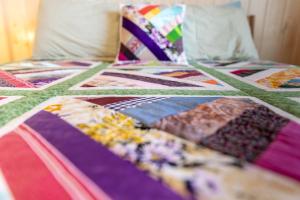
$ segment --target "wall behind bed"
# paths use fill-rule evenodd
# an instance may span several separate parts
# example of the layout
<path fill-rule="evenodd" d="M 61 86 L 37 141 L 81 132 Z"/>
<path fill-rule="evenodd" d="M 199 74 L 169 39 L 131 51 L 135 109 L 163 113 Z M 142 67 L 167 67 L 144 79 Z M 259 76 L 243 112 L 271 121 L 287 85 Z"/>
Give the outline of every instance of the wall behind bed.
<path fill-rule="evenodd" d="M 0 63 L 7 62 L 29 58 L 31 56 L 32 46 L 37 17 L 39 2 L 41 0 L 0 0 Z"/>
<path fill-rule="evenodd" d="M 254 39 L 258 50 L 262 58 L 300 65 L 300 22 L 298 21 L 300 18 L 300 0 L 242 0 L 243 7 L 248 14 L 249 15 L 255 15 Z M 0 63 L 8 62 L 30 58 L 32 49 L 32 45 L 36 23 L 39 3 L 40 0 L 0 0 Z M 207 5 L 216 4 L 221 4 L 232 1 L 230 0 L 175 0 L 177 2 L 183 2 L 193 4 Z M 167 2 L 165 0 L 161 0 L 161 2 Z M 175 1 L 173 0 L 166 0 L 169 1 Z"/>

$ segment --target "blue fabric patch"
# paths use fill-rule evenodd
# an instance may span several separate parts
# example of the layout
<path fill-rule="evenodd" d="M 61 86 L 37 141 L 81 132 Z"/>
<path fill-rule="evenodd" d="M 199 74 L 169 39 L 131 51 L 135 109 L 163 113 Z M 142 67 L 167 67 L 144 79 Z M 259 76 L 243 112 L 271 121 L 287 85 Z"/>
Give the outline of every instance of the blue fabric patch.
<path fill-rule="evenodd" d="M 173 22 L 175 17 L 181 15 L 184 11 L 182 6 L 173 6 L 169 8 L 166 8 L 160 11 L 160 13 L 159 13 L 150 20 L 153 25 L 158 29 L 161 30 L 165 25 L 170 23 Z"/>
<path fill-rule="evenodd" d="M 242 5 L 240 0 L 236 1 L 234 1 L 230 3 L 225 4 L 224 7 L 238 8 L 242 8 Z"/>
<path fill-rule="evenodd" d="M 151 125 L 159 120 L 168 116 L 178 114 L 195 108 L 197 105 L 202 104 L 213 101 L 220 98 L 220 97 L 173 97 L 159 101 L 150 103 L 146 103 L 135 107 L 136 108 L 131 108 L 123 110 L 121 112 L 138 120 L 144 124 L 150 127 Z"/>
<path fill-rule="evenodd" d="M 287 82 L 289 83 L 300 83 L 300 78 L 294 78 L 296 79 L 292 79 Z"/>

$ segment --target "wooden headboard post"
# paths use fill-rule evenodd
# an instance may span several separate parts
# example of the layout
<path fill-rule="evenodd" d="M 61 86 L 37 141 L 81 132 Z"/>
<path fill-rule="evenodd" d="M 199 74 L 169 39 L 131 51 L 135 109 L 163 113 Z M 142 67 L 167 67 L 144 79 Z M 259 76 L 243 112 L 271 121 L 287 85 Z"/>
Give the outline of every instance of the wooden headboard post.
<path fill-rule="evenodd" d="M 255 16 L 253 15 L 249 15 L 248 18 L 248 20 L 251 32 L 252 36 L 253 37 L 254 37 L 254 33 L 255 21 Z"/>

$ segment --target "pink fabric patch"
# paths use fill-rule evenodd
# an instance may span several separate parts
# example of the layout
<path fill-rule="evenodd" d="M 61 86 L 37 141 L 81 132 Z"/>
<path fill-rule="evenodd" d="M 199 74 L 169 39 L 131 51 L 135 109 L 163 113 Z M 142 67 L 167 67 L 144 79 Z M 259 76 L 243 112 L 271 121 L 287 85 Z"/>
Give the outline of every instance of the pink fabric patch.
<path fill-rule="evenodd" d="M 257 165 L 270 170 L 297 180 L 300 181 L 300 125 L 294 122 L 291 122 L 281 130 L 275 140 L 263 154 L 257 159 L 255 163 Z"/>
<path fill-rule="evenodd" d="M 124 54 L 120 52 L 119 55 L 119 60 L 123 61 L 127 61 L 128 59 Z"/>

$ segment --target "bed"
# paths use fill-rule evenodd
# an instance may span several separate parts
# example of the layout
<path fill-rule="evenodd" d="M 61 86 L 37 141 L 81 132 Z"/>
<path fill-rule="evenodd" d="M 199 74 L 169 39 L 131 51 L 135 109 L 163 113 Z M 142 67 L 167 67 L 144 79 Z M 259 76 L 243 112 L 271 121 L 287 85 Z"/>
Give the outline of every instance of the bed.
<path fill-rule="evenodd" d="M 300 68 L 293 65 L 255 59 L 191 59 L 188 65 L 152 61 L 139 63 L 114 63 L 99 59 L 80 59 L 30 60 L 5 64 L 0 67 L 0 199 L 71 199 L 170 200 L 184 199 L 259 200 L 298 200 L 300 195 L 300 118 Z"/>

